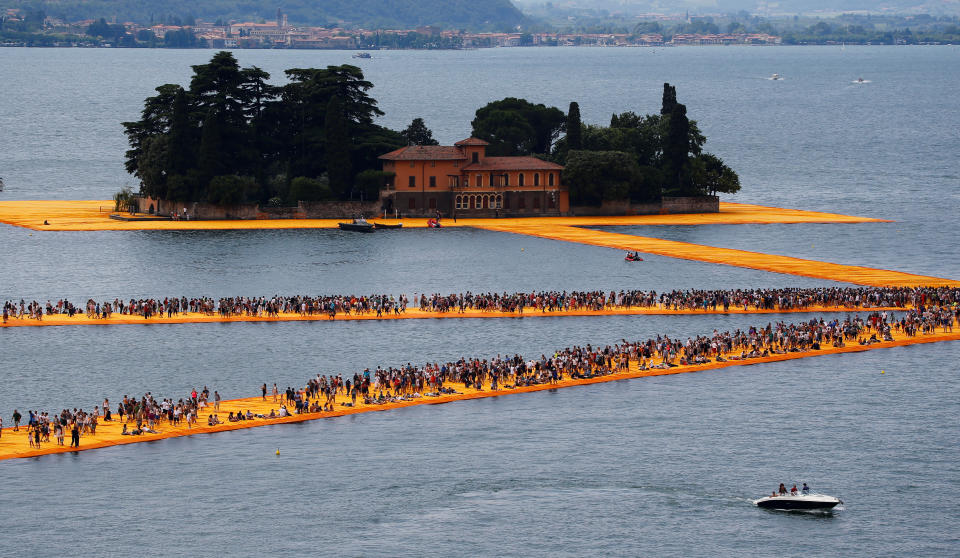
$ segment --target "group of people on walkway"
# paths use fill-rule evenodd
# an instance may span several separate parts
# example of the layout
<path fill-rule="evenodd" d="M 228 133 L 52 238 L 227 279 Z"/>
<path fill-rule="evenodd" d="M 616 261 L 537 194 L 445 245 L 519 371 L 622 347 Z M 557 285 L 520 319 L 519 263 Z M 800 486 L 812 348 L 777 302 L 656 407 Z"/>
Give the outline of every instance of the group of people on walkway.
<path fill-rule="evenodd" d="M 681 366 L 761 358 L 772 355 L 813 351 L 852 344 L 868 345 L 906 336 L 952 331 L 960 318 L 955 307 L 921 305 L 899 313 L 883 311 L 826 321 L 822 318 L 796 323 L 771 322 L 766 325 L 691 337 L 684 340 L 663 335 L 641 341 L 622 341 L 602 347 L 587 344 L 563 349 L 528 359 L 518 354 L 479 358 L 462 358 L 443 363 L 430 362 L 417 366 L 410 363 L 396 367 L 368 369 L 345 376 L 316 374 L 300 388 L 288 387 L 281 392 L 275 383 L 270 390 L 265 382 L 260 387 L 262 400 L 279 406 L 268 413 L 230 412 L 224 421 L 219 418 L 221 395 L 205 386 L 200 391 L 193 389 L 188 397 L 158 399 L 148 392 L 139 398 L 124 396 L 114 407 L 107 398 L 90 412 L 75 408 L 54 414 L 29 410 L 26 420 L 17 409 L 13 413 L 13 432 L 27 431 L 29 447 L 39 449 L 53 437 L 63 446 L 65 431 L 70 433 L 72 447 L 80 447 L 81 436 L 96 436 L 98 422 L 122 421 L 125 436 L 155 433 L 164 427 L 180 426 L 193 427 L 206 416 L 206 425 L 252 420 L 267 420 L 305 413 L 322 413 L 363 404 L 374 405 L 461 393 L 465 390 L 493 391 L 608 375 L 628 371 L 632 362 L 640 370 L 663 369 Z"/>
<path fill-rule="evenodd" d="M 960 287 L 818 287 L 806 288 L 708 290 L 678 290 L 662 292 L 640 290 L 600 291 L 541 291 L 506 293 L 413 294 L 412 299 L 403 294 L 297 296 L 194 298 L 174 297 L 120 300 L 98 302 L 89 298 L 81 308 L 64 299 L 44 304 L 34 301 L 5 302 L 3 308 L 3 324 L 12 318 L 42 320 L 44 315 L 66 315 L 71 317 L 81 312 L 90 318 L 107 319 L 115 313 L 150 318 L 155 316 L 171 318 L 183 314 L 234 316 L 277 317 L 283 314 L 298 314 L 302 316 L 349 314 L 382 316 L 404 314 L 411 304 L 424 312 L 447 313 L 451 312 L 484 311 L 522 314 L 525 310 L 542 312 L 644 308 L 658 308 L 676 311 L 727 311 L 731 309 L 784 311 L 820 308 L 868 309 L 872 308 L 951 307 L 956 311 L 960 303 Z"/>

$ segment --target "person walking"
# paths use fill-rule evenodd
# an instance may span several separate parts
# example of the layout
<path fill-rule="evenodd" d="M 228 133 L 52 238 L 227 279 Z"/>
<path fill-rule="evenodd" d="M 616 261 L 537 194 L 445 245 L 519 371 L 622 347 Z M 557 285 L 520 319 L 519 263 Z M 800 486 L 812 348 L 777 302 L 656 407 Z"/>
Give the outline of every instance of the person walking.
<path fill-rule="evenodd" d="M 13 413 L 12 418 L 14 422 L 14 427 L 13 431 L 15 431 L 15 432 L 19 431 L 19 425 L 21 418 L 22 420 L 22 416 L 16 408 Z"/>
<path fill-rule="evenodd" d="M 79 448 L 79 442 L 80 438 L 79 427 L 76 421 L 73 421 L 71 427 L 71 447 Z"/>

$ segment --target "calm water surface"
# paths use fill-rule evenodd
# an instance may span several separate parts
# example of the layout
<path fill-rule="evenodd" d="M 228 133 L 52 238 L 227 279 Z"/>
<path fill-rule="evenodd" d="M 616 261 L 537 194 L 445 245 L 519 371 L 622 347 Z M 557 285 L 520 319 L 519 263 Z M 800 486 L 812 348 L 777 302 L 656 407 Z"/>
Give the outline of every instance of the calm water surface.
<path fill-rule="evenodd" d="M 0 541 L 0 555 L 112 555 L 142 552 L 375 556 L 584 555 L 957 555 L 960 477 L 956 391 L 960 345 L 945 343 L 433 406 L 1 463 L 8 520 Z M 501 49 L 458 52 L 383 52 L 360 62 L 385 113 L 381 123 L 398 129 L 421 115 L 444 144 L 466 137 L 474 110 L 491 100 L 513 95 L 562 107 L 576 99 L 588 123 L 606 123 L 613 111 L 657 112 L 663 81 L 672 82 L 718 154 L 740 172 L 745 191 L 731 200 L 889 218 L 894 224 L 632 227 L 619 232 L 958 278 L 955 214 L 960 198 L 956 156 L 960 126 L 958 48 Z M 651 256 L 640 265 L 626 265 L 614 250 L 476 230 L 406 231 L 360 237 L 329 231 L 280 231 L 40 233 L 0 225 L 0 299 L 311 293 L 440 292 L 540 289 L 646 289 L 808 286 L 830 282 Z M 262 381 L 293 385 L 316 373 L 350 373 L 363 367 L 521 352 L 533 356 L 572 344 L 607 343 L 665 333 L 682 337 L 803 316 L 633 317 L 493 320 L 17 328 L 0 330 L 0 412 L 8 421 L 12 409 L 88 406 L 147 391 L 177 398 L 204 384 L 230 397 L 250 395 Z M 1 199 L 103 199 L 133 180 L 122 171 L 122 121 L 136 119 L 144 99 L 158 83 L 189 81 L 189 65 L 208 61 L 213 51 L 0 49 L 0 174 L 8 186 Z M 780 482 L 803 482 L 844 499 L 847 509 L 830 517 L 763 513 L 748 503 Z M 261 65 L 280 83 L 283 69 L 355 62 L 347 52 L 237 51 L 241 65 Z"/>

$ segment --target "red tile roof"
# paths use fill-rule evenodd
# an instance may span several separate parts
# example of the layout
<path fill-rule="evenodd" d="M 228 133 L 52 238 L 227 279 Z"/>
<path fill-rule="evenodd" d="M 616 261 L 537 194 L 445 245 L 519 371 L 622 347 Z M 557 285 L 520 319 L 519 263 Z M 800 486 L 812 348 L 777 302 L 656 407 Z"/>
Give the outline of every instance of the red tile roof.
<path fill-rule="evenodd" d="M 462 151 L 456 147 L 448 146 L 407 146 L 378 157 L 383 160 L 406 161 L 439 160 L 465 160 L 466 158 Z"/>
<path fill-rule="evenodd" d="M 472 137 L 459 141 L 454 144 L 456 146 L 486 146 L 490 144 L 482 139 Z"/>
<path fill-rule="evenodd" d="M 467 165 L 463 168 L 464 172 L 481 171 L 497 171 L 526 170 L 549 170 L 562 171 L 564 167 L 555 163 L 528 156 L 518 156 L 516 157 L 485 157 L 478 163 L 472 163 Z"/>

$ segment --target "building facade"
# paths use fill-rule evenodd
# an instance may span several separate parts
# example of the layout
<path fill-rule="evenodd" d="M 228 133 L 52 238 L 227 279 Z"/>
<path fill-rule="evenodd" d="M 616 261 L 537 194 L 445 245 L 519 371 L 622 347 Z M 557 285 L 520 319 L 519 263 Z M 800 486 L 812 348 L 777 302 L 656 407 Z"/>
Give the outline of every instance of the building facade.
<path fill-rule="evenodd" d="M 527 215 L 561 215 L 569 212 L 569 199 L 567 190 L 560 184 L 563 166 L 533 157 L 490 157 L 486 155 L 487 142 L 476 138 L 469 138 L 458 142 L 453 146 L 408 146 L 381 156 L 384 171 L 395 173 L 382 194 L 385 209 L 407 215 L 434 215 L 438 212 L 445 216 L 477 217 Z"/>

